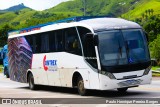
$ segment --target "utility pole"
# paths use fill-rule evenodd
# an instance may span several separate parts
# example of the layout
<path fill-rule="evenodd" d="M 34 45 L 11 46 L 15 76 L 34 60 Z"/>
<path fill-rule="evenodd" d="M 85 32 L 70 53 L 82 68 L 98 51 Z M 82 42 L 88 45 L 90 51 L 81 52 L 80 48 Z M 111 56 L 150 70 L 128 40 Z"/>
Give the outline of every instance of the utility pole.
<path fill-rule="evenodd" d="M 84 14 L 82 15 L 86 16 L 86 0 L 82 0 L 83 4 L 83 10 Z"/>

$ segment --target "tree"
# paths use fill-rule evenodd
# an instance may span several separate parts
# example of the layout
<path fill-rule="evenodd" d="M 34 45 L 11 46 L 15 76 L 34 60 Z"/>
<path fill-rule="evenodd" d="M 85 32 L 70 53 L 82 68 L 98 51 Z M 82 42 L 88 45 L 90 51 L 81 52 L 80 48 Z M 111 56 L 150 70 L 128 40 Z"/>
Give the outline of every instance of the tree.
<path fill-rule="evenodd" d="M 146 15 L 148 15 L 148 10 L 145 10 Z"/>
<path fill-rule="evenodd" d="M 151 43 L 154 39 L 156 39 L 158 34 L 160 34 L 160 18 L 151 16 L 151 17 L 148 18 L 148 22 L 147 20 L 146 22 L 143 26 L 145 30 L 149 35 L 149 39 Z"/>
<path fill-rule="evenodd" d="M 142 19 L 146 18 L 145 17 L 145 14 L 144 13 L 140 14 L 142 15 Z"/>
<path fill-rule="evenodd" d="M 158 62 L 159 67 L 160 65 L 160 33 L 157 37 L 157 39 L 156 39 L 152 42 L 151 42 L 149 46 L 150 46 L 151 56 L 152 58 L 156 58 Z"/>
<path fill-rule="evenodd" d="M 5 45 L 6 43 L 7 45 L 8 32 L 12 30 L 13 30 L 13 28 L 7 24 L 3 26 L 1 30 L 0 28 L 0 45 L 1 47 Z"/>
<path fill-rule="evenodd" d="M 149 17 L 151 13 L 151 10 L 149 8 L 148 11 Z"/>
<path fill-rule="evenodd" d="M 150 11 L 153 17 L 153 14 L 154 10 L 152 8 Z"/>

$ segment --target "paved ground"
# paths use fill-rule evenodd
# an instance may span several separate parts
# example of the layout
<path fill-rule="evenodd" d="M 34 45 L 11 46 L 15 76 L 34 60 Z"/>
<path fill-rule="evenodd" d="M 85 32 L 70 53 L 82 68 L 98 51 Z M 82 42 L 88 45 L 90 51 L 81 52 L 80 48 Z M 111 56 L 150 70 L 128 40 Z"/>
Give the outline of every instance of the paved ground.
<path fill-rule="evenodd" d="M 118 105 L 112 104 L 105 104 L 105 101 L 109 99 L 109 100 L 129 98 L 143 98 L 141 99 L 148 98 L 158 98 L 160 101 L 160 78 L 153 78 L 152 84 L 148 85 L 144 85 L 139 87 L 129 89 L 127 93 L 123 94 L 119 93 L 115 90 L 101 91 L 96 91 L 94 90 L 90 91 L 88 96 L 79 96 L 76 89 L 68 88 L 53 87 L 45 86 L 40 86 L 38 90 L 34 91 L 33 91 L 28 88 L 28 84 L 24 84 L 12 81 L 11 80 L 6 78 L 1 74 L 0 75 L 0 98 L 25 98 L 22 100 L 28 100 L 27 98 L 39 99 L 40 98 L 50 98 L 52 99 L 42 99 L 42 103 L 44 100 L 47 102 L 53 104 L 45 105 L 38 105 L 41 107 L 45 106 L 62 107 L 80 107 L 84 106 L 91 107 L 91 106 L 96 107 L 117 107 L 115 106 L 122 107 L 126 107 L 130 106 L 131 107 L 136 106 L 138 105 L 129 104 L 131 105 L 122 104 Z M 154 104 L 144 104 L 146 105 L 141 104 L 137 106 L 144 107 L 160 107 L 160 105 Z M 26 106 L 26 105 L 16 105 L 12 105 L 12 106 L 13 107 L 19 107 Z M 87 102 L 89 102 L 92 104 L 79 105 Z M 4 106 L 10 107 L 11 105 L 0 105 L 6 107 Z M 35 106 L 36 105 L 27 105 L 33 107 L 31 106 Z M 76 104 L 71 104 L 73 103 L 78 103 Z"/>

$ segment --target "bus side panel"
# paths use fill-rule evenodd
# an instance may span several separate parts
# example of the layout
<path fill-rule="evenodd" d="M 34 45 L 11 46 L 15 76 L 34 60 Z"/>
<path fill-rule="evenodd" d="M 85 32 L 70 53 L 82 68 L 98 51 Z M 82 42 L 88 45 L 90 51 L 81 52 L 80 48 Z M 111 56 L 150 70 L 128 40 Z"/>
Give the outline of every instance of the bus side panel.
<path fill-rule="evenodd" d="M 42 54 L 33 54 L 32 59 L 32 66 L 31 70 L 34 77 L 35 83 L 35 84 L 48 85 L 50 85 L 48 83 L 48 79 L 47 72 L 49 72 L 49 70 L 45 70 L 44 65 L 48 58 L 47 54 L 46 54 L 40 53 Z M 52 78 L 54 78 L 53 76 Z"/>
<path fill-rule="evenodd" d="M 96 72 L 97 71 L 93 71 L 93 69 L 89 69 L 89 79 L 90 85 L 90 89 L 97 89 L 97 91 L 100 87 L 100 82 L 99 77 L 98 74 L 99 76 L 98 71 Z"/>
<path fill-rule="evenodd" d="M 32 57 L 32 52 L 31 48 L 24 37 L 20 37 L 18 38 L 9 39 L 8 42 L 8 56 L 10 76 L 10 79 L 15 81 L 20 82 L 26 83 L 27 82 L 26 73 L 27 75 L 27 70 L 30 69 L 31 65 Z"/>

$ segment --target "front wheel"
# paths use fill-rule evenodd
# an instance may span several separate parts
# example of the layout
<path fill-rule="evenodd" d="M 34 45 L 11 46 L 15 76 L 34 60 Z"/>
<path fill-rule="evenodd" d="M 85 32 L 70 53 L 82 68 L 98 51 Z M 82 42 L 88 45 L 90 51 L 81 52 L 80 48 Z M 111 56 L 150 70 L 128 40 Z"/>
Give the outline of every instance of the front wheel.
<path fill-rule="evenodd" d="M 79 76 L 77 85 L 78 91 L 78 92 L 81 96 L 85 96 L 87 92 L 87 91 L 84 87 L 84 82 L 81 76 L 80 78 Z"/>
<path fill-rule="evenodd" d="M 30 72 L 28 79 L 29 87 L 31 90 L 35 90 L 36 89 L 36 85 L 34 83 L 34 78 L 32 74 Z"/>
<path fill-rule="evenodd" d="M 117 90 L 122 93 L 124 93 L 129 89 L 127 88 L 118 88 Z"/>

